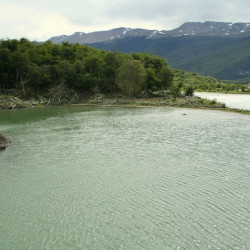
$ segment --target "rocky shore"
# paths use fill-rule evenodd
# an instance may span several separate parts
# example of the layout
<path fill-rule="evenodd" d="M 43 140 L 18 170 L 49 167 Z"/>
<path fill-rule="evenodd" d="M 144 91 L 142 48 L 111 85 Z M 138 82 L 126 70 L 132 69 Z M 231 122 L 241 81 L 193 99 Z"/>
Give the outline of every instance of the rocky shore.
<path fill-rule="evenodd" d="M 250 114 L 250 111 L 226 107 L 224 103 L 220 103 L 214 100 L 209 100 L 201 98 L 196 96 L 190 97 L 181 97 L 177 98 L 169 97 L 165 97 L 143 98 L 103 98 L 99 100 L 97 99 L 92 99 L 74 105 L 79 105 L 102 106 L 120 106 L 141 107 L 166 107 L 187 108 L 202 109 L 219 110 L 229 112 L 234 112 L 244 114 Z"/>
<path fill-rule="evenodd" d="M 7 138 L 1 134 L 0 135 L 0 150 L 3 150 L 7 148 L 11 143 L 11 141 Z"/>
<path fill-rule="evenodd" d="M 47 106 L 56 105 L 80 105 L 103 106 L 117 106 L 150 107 L 160 107 L 168 106 L 170 107 L 185 108 L 208 109 L 225 111 L 234 112 L 245 114 L 250 114 L 250 111 L 226 107 L 224 103 L 220 103 L 214 100 L 209 100 L 205 99 L 195 96 L 183 96 L 175 98 L 173 96 L 169 95 L 158 97 L 160 96 L 151 97 L 135 98 L 112 96 L 106 96 L 102 95 L 98 96 L 93 96 L 89 98 L 69 98 L 65 99 L 61 98 L 48 98 L 42 97 L 38 100 L 31 99 L 25 101 L 17 97 L 13 96 L 4 95 L 0 95 L 0 109 L 9 109 L 26 108 Z"/>

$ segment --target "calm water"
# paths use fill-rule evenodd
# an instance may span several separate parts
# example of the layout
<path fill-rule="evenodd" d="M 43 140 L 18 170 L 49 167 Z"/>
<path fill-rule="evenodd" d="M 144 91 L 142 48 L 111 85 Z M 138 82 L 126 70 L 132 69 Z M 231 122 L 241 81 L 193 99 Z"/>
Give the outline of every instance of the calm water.
<path fill-rule="evenodd" d="M 216 93 L 200 92 L 196 92 L 195 95 L 197 95 L 197 96 L 211 100 L 216 100 L 219 102 L 225 103 L 227 107 L 240 109 L 249 110 L 250 110 L 250 94 L 226 94 Z"/>
<path fill-rule="evenodd" d="M 135 109 L 119 108 L 60 107 L 39 109 L 7 110 L 0 111 L 0 131 L 12 139 L 13 145 L 4 152 L 0 152 L 0 249 L 154 249 L 250 249 L 250 159 L 249 155 L 250 141 L 250 116 L 223 112 L 180 109 L 156 108 Z"/>

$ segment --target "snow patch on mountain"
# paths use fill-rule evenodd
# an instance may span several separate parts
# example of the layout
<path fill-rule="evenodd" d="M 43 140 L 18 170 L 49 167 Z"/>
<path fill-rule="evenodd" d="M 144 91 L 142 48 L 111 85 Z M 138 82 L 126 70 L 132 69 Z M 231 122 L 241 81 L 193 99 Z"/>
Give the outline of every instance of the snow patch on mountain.
<path fill-rule="evenodd" d="M 149 36 L 151 37 L 155 36 L 158 32 L 159 31 L 153 31 L 153 33 Z"/>
<path fill-rule="evenodd" d="M 191 23 L 186 23 L 175 29 L 171 30 L 165 30 L 157 31 L 159 30 L 134 29 L 123 27 L 105 31 L 97 32 L 83 33 L 85 32 L 76 32 L 70 36 L 64 35 L 53 37 L 51 39 L 52 42 L 57 43 L 69 42 L 72 43 L 89 44 L 99 42 L 110 41 L 114 39 L 120 39 L 124 38 L 128 36 L 133 37 L 144 37 L 147 39 L 155 39 L 165 37 L 193 36 L 217 36 L 224 37 L 222 36 L 238 37 L 250 37 L 250 23 L 240 23 L 218 22 L 189 22 Z"/>

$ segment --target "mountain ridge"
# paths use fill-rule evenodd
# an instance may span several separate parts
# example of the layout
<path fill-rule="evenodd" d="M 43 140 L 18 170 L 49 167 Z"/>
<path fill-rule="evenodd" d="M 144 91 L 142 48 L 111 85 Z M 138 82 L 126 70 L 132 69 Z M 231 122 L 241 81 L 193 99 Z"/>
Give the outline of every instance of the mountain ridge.
<path fill-rule="evenodd" d="M 67 42 L 85 44 L 85 43 L 89 44 L 93 43 L 111 41 L 115 39 L 122 39 L 126 37 L 145 37 L 148 39 L 155 39 L 165 37 L 195 36 L 209 36 L 232 37 L 245 37 L 250 36 L 250 23 L 242 23 L 220 22 L 206 21 L 204 22 L 187 22 L 183 24 L 179 27 L 171 30 L 151 30 L 139 28 L 131 28 L 121 27 L 108 30 L 91 32 L 87 33 L 83 32 L 76 32 L 71 35 L 67 35 L 55 36 L 49 39 L 54 43 L 60 43 Z"/>
<path fill-rule="evenodd" d="M 139 52 L 146 52 L 160 56 L 166 59 L 171 67 L 193 72 L 206 76 L 211 76 L 223 80 L 237 80 L 250 78 L 250 37 L 237 38 L 219 37 L 213 37 L 184 36 L 180 37 L 171 37 L 155 39 L 135 38 L 129 37 L 111 42 L 95 43 L 89 45 L 94 48 L 109 50 L 111 51 L 116 50 L 126 53 Z"/>

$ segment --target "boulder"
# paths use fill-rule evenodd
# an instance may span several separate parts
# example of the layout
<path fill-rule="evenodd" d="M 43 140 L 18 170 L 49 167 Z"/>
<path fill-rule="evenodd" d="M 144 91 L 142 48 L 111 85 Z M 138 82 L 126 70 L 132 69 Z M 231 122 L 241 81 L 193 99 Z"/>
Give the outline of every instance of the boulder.
<path fill-rule="evenodd" d="M 11 143 L 11 141 L 7 138 L 1 134 L 0 135 L 0 150 L 3 150 L 7 148 Z"/>

